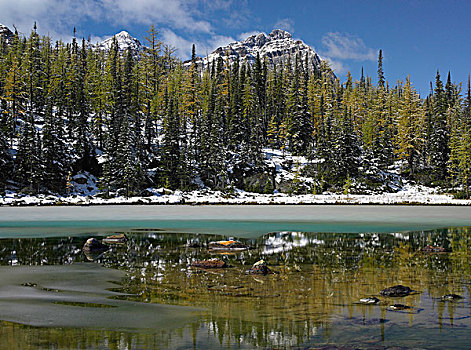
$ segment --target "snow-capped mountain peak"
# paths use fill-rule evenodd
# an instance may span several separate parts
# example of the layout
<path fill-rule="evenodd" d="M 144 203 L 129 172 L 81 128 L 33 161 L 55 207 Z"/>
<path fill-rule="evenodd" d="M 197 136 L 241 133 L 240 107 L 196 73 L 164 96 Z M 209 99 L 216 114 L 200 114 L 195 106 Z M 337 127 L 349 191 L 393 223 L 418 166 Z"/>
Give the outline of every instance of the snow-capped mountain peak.
<path fill-rule="evenodd" d="M 0 23 L 0 38 L 4 38 L 8 44 L 9 39 L 13 36 L 13 32 L 6 26 Z"/>
<path fill-rule="evenodd" d="M 321 59 L 311 47 L 300 40 L 294 40 L 289 32 L 279 29 L 275 29 L 269 34 L 261 33 L 250 36 L 244 40 L 231 43 L 225 46 L 218 48 L 206 57 L 200 59 L 197 63 L 201 66 L 206 66 L 216 60 L 220 57 L 224 60 L 235 61 L 238 56 L 241 61 L 254 62 L 258 53 L 262 61 L 266 59 L 269 66 L 286 64 L 289 60 L 294 63 L 296 55 L 300 54 L 302 60 L 304 63 L 307 55 L 309 68 L 316 69 L 320 68 Z"/>
<path fill-rule="evenodd" d="M 129 47 L 133 52 L 137 52 L 141 50 L 142 46 L 139 40 L 131 36 L 128 32 L 123 30 L 115 35 L 114 36 L 117 42 L 119 51 L 124 52 Z M 113 42 L 113 37 L 111 37 L 106 39 L 101 42 L 97 43 L 96 48 L 102 50 L 110 50 Z"/>
<path fill-rule="evenodd" d="M 280 39 L 288 39 L 292 38 L 291 34 L 288 32 L 284 30 L 278 29 L 274 29 L 269 35 L 271 38 L 275 40 Z"/>

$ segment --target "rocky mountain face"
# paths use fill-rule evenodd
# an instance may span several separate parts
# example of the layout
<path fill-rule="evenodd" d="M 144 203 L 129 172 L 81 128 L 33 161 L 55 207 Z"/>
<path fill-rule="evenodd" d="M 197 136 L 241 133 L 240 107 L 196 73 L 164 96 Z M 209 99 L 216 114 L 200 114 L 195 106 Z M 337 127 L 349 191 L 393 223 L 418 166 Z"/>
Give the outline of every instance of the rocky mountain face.
<path fill-rule="evenodd" d="M 13 35 L 13 32 L 6 26 L 0 23 L 0 41 L 4 40 L 7 44 Z"/>
<path fill-rule="evenodd" d="M 133 53 L 139 52 L 143 47 L 139 40 L 133 37 L 126 31 L 122 31 L 114 36 L 116 38 L 118 45 L 119 52 L 123 52 L 130 48 Z M 96 44 L 94 48 L 106 51 L 110 49 L 113 41 L 113 37 L 112 37 Z"/>
<path fill-rule="evenodd" d="M 275 29 L 268 35 L 261 33 L 257 35 L 253 35 L 242 41 L 231 43 L 224 47 L 220 47 L 206 57 L 198 59 L 198 65 L 204 67 L 216 60 L 220 57 L 233 62 L 239 57 L 242 62 L 247 61 L 252 64 L 255 60 L 258 53 L 262 61 L 266 59 L 268 64 L 271 68 L 275 65 L 279 67 L 281 64 L 285 64 L 289 61 L 293 64 L 298 53 L 299 53 L 304 64 L 307 55 L 308 64 L 310 69 L 320 69 L 321 60 L 314 49 L 300 40 L 294 40 L 289 32 L 279 29 Z"/>

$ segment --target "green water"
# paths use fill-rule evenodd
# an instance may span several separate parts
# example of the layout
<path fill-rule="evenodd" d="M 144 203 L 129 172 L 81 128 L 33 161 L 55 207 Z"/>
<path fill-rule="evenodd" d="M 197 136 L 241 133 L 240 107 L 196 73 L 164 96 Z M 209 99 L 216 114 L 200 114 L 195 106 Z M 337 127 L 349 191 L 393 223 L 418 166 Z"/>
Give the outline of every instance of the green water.
<path fill-rule="evenodd" d="M 256 216 L 247 221 L 186 218 L 182 222 L 151 220 L 128 219 L 126 226 L 120 221 L 82 221 L 78 222 L 50 217 L 46 220 L 36 220 L 37 227 L 27 220 L 3 220 L 0 243 L 0 349 L 154 349 L 320 348 L 328 349 L 343 348 L 468 349 L 471 335 L 471 229 L 463 225 L 466 215 L 452 227 L 447 220 L 429 220 L 435 229 L 416 220 L 411 222 L 398 218 L 396 225 L 386 217 L 348 223 L 346 219 L 335 222 L 314 222 L 287 216 L 270 221 Z M 101 238 L 111 232 L 125 232 L 130 240 L 100 255 L 86 256 L 81 249 L 87 237 Z M 253 249 L 235 253 L 215 254 L 208 250 L 208 242 L 236 236 Z M 188 267 L 192 260 L 220 257 L 232 267 L 220 270 L 205 270 Z M 417 292 L 402 298 L 380 297 L 379 290 L 397 284 L 407 285 Z M 267 276 L 249 275 L 244 272 L 262 257 L 276 273 Z M 363 305 L 356 303 L 362 298 L 376 295 L 381 301 L 378 305 Z M 426 253 L 422 251 L 427 244 L 446 248 L 446 253 Z M 464 298 L 453 302 L 442 302 L 441 296 L 451 293 L 460 294 Z M 399 303 L 411 306 L 409 310 L 389 311 L 388 306 Z M 221 228 L 224 234 L 214 234 Z M 183 227 L 185 232 L 174 232 Z"/>

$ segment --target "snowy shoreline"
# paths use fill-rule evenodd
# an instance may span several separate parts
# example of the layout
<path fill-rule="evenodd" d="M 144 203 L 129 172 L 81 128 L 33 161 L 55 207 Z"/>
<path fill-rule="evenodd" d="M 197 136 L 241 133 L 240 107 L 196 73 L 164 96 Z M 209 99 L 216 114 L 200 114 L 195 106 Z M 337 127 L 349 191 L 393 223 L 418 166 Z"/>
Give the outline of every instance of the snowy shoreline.
<path fill-rule="evenodd" d="M 101 198 L 97 196 L 85 196 L 75 195 L 66 197 L 47 195 L 29 196 L 10 193 L 0 198 L 0 206 L 39 206 L 50 205 L 54 206 L 65 205 L 114 205 L 118 204 L 159 205 L 177 204 L 186 205 L 296 205 L 423 205 L 443 205 L 466 206 L 471 205 L 471 200 L 454 199 L 452 195 L 434 193 L 429 189 L 415 186 L 396 193 L 388 193 L 364 195 L 338 194 L 318 194 L 292 195 L 280 193 L 274 194 L 262 194 L 240 191 L 232 193 L 225 193 L 218 191 L 203 190 L 188 192 L 176 191 L 166 194 L 157 194 L 150 196 Z"/>

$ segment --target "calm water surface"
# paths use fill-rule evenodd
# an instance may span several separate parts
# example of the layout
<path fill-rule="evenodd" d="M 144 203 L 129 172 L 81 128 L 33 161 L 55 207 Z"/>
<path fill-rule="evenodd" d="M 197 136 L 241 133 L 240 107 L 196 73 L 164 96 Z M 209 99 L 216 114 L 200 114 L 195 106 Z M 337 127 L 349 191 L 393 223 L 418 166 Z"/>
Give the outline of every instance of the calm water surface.
<path fill-rule="evenodd" d="M 162 227 L 152 226 L 106 230 L 90 228 L 87 233 L 56 228 L 53 233 L 32 234 L 34 227 L 20 228 L 22 222 L 10 226 L 0 242 L 0 349 L 72 348 L 123 349 L 175 348 L 179 349 L 202 348 L 341 348 L 378 349 L 394 347 L 412 349 L 468 349 L 471 336 L 471 263 L 470 259 L 471 237 L 469 227 L 450 227 L 431 230 L 392 230 L 388 232 L 359 231 L 357 226 L 344 223 L 344 232 L 264 231 L 258 226 L 244 234 L 237 226 L 233 234 L 253 249 L 232 254 L 213 254 L 207 248 L 209 242 L 230 236 L 230 226 L 223 235 L 203 234 L 204 222 L 200 222 L 199 233 L 180 233 L 164 231 Z M 114 247 L 102 255 L 86 256 L 81 249 L 87 237 L 101 238 L 111 232 L 125 232 L 130 240 L 124 245 Z M 188 267 L 193 260 L 220 257 L 232 267 L 222 270 L 202 270 Z M 387 298 L 379 295 L 380 290 L 396 284 L 407 285 L 418 292 L 402 298 Z M 247 275 L 245 271 L 259 259 L 264 259 L 276 274 L 264 276 Z M 357 303 L 363 297 L 376 296 L 382 301 L 377 305 L 361 305 Z M 427 245 L 445 247 L 446 253 L 425 253 L 421 250 Z M 459 294 L 465 298 L 452 302 L 442 302 L 440 296 L 451 293 Z M 410 306 L 409 310 L 389 311 L 387 306 L 398 303 Z"/>

